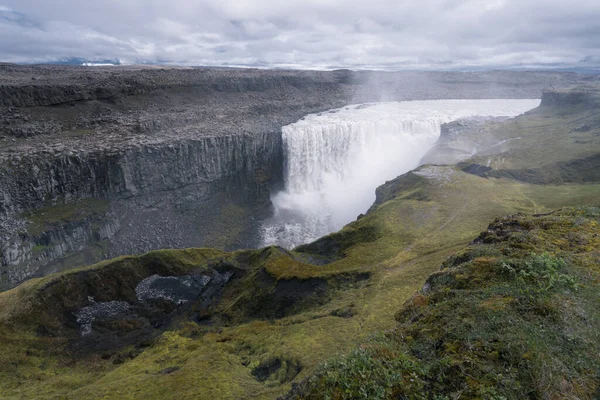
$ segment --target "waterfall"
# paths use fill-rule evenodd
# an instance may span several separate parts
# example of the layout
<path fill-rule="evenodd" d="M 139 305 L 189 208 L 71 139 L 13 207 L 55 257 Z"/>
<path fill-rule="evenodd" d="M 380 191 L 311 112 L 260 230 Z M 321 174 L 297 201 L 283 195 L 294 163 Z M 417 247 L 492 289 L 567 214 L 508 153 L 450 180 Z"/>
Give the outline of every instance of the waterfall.
<path fill-rule="evenodd" d="M 515 116 L 538 106 L 540 100 L 437 100 L 433 101 L 416 101 L 354 105 L 324 113 L 308 115 L 301 120 L 282 129 L 285 170 L 285 189 L 272 197 L 275 214 L 262 225 L 262 245 L 278 245 L 289 248 L 308 242 L 339 229 L 366 211 L 375 200 L 375 189 L 383 183 L 417 167 L 420 160 L 435 143 L 440 134 L 442 124 L 472 116 Z"/>

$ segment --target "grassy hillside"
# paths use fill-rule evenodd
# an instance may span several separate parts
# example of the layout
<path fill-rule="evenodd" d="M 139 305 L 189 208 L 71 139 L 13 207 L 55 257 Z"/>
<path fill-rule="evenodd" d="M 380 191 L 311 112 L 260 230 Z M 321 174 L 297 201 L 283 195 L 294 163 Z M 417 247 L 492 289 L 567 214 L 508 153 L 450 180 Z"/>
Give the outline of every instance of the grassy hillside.
<path fill-rule="evenodd" d="M 371 337 L 348 355 L 328 362 L 289 395 L 289 399 L 445 399 L 468 398 L 497 399 L 597 399 L 600 395 L 600 254 L 600 207 L 564 209 L 547 215 L 526 216 L 521 214 L 497 220 L 467 248 L 447 260 L 440 271 L 431 275 L 419 292 L 412 296 L 396 314 L 397 327 Z"/>
<path fill-rule="evenodd" d="M 569 285 L 548 289 L 547 297 L 553 305 L 555 295 L 573 296 L 574 306 L 586 307 L 594 302 L 589 281 L 579 275 L 587 268 L 582 261 L 571 262 L 571 253 L 559 254 L 560 242 L 588 241 L 573 254 L 593 261 L 597 218 L 593 209 L 567 211 L 557 215 L 568 227 L 542 233 L 537 222 L 545 219 L 518 217 L 517 224 L 531 221 L 531 237 L 477 246 L 495 251 L 470 259 L 473 249 L 460 253 L 493 219 L 516 213 L 539 214 L 563 207 L 598 203 L 600 196 L 600 180 L 550 180 L 543 184 L 504 173 L 507 169 L 521 171 L 581 159 L 600 152 L 600 139 L 595 128 L 588 131 L 586 146 L 570 145 L 562 139 L 548 140 L 548 155 L 535 158 L 517 148 L 505 147 L 494 152 L 499 164 L 491 162 L 485 174 L 475 174 L 468 166 L 485 162 L 477 157 L 458 166 L 424 166 L 379 187 L 376 202 L 367 214 L 338 232 L 290 252 L 274 247 L 259 250 L 228 253 L 207 249 L 167 250 L 136 257 L 124 257 L 79 270 L 27 282 L 11 291 L 0 293 L 0 341 L 5 345 L 0 355 L 0 397 L 9 399 L 180 398 L 274 398 L 286 394 L 294 383 L 303 382 L 301 396 L 318 398 L 319 391 L 343 398 L 361 392 L 360 369 L 344 370 L 344 359 L 354 360 L 357 346 L 379 343 L 392 357 L 379 359 L 378 353 L 368 354 L 375 376 L 365 378 L 366 386 L 383 388 L 383 395 L 415 394 L 419 388 L 435 389 L 442 398 L 464 391 L 462 398 L 488 396 L 484 392 L 495 385 L 495 361 L 481 366 L 491 377 L 476 376 L 472 386 L 459 379 L 456 388 L 448 389 L 446 383 L 463 372 L 479 373 L 474 361 L 472 371 L 462 356 L 465 321 L 479 326 L 480 301 L 507 314 L 522 301 L 517 292 L 498 292 L 503 286 L 516 291 L 520 286 L 496 271 L 504 262 L 518 274 L 529 263 L 546 265 L 546 258 L 559 278 Z M 594 115 L 585 104 L 553 103 L 494 128 L 496 136 L 522 135 L 542 135 L 537 119 L 554 114 L 548 136 L 569 136 L 579 116 Z M 154 275 L 213 280 L 192 300 L 179 304 L 167 301 L 140 301 L 139 284 Z M 128 305 L 128 310 L 91 322 L 91 335 L 83 336 L 75 315 L 98 302 Z M 413 338 L 414 348 L 392 335 L 371 335 L 401 330 L 394 316 L 405 302 L 420 303 L 432 315 L 422 320 L 402 316 L 418 312 L 409 307 L 397 316 Z M 594 386 L 592 373 L 579 372 L 564 379 L 575 387 L 582 378 L 581 398 L 586 398 Z M 526 381 L 509 374 L 505 386 L 517 381 L 528 394 L 536 382 L 550 382 L 553 391 L 558 380 Z M 456 354 L 446 360 L 456 368 L 434 360 L 447 343 Z M 477 355 L 502 349 L 468 342 Z M 389 372 L 403 366 L 416 375 L 404 380 Z M 587 236 L 579 238 L 571 223 L 580 217 Z M 589 319 L 590 330 L 575 333 L 592 341 L 595 319 Z M 514 321 L 531 328 L 529 309 Z M 437 387 L 426 378 L 438 371 L 444 376 Z M 430 293 L 412 297 L 429 278 Z M 455 319 L 449 299 L 465 311 Z M 439 274 L 440 265 L 455 253 L 463 254 L 446 263 L 447 269 Z M 545 350 L 536 346 L 530 348 L 532 357 L 541 357 Z M 401 364 L 381 371 L 377 364 L 387 365 L 388 359 Z M 414 391 L 401 392 L 403 386 L 414 379 Z M 349 358 L 340 358 L 319 367 L 334 356 L 349 353 Z M 437 323 L 443 323 L 456 331 L 446 332 Z M 588 358 L 585 365 L 592 368 L 597 360 Z M 565 325 L 559 318 L 552 329 Z M 554 149 L 554 145 L 567 148 L 564 153 Z M 345 388 L 340 382 L 355 386 Z"/>

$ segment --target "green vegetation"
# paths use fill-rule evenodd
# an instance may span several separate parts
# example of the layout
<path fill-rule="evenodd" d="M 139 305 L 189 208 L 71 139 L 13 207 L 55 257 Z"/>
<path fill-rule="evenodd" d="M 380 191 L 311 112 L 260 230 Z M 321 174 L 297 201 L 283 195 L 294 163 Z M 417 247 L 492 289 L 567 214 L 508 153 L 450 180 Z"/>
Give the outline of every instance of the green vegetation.
<path fill-rule="evenodd" d="M 8 292 L 0 293 L 0 397 L 8 399 L 197 398 L 247 398 L 270 399 L 289 393 L 293 383 L 300 384 L 290 395 L 302 398 L 480 398 L 484 399 L 555 398 L 592 399 L 598 396 L 599 347 L 600 207 L 573 208 L 537 217 L 524 216 L 599 202 L 600 183 L 591 173 L 588 179 L 563 179 L 583 170 L 569 162 L 590 158 L 598 153 L 597 111 L 575 105 L 559 112 L 551 105 L 493 128 L 495 138 L 524 137 L 520 145 L 501 154 L 469 160 L 467 164 L 490 164 L 494 171 L 512 171 L 482 178 L 453 166 L 424 166 L 383 185 L 377 192 L 377 201 L 366 215 L 336 233 L 290 252 L 275 247 L 230 253 L 208 249 L 166 250 L 135 257 L 122 257 L 89 267 L 29 281 Z M 115 345 L 108 352 L 76 351 L 81 343 L 72 315 L 92 296 L 98 301 L 133 300 L 135 284 L 152 274 L 179 275 L 211 270 L 235 272 L 214 305 L 193 304 L 173 317 L 144 342 Z M 85 218 L 103 207 L 90 205 L 80 210 L 58 205 L 29 216 L 31 233 L 40 232 L 68 220 Z M 213 245 L 229 246 L 229 238 L 246 232 L 239 222 L 245 213 L 234 204 L 224 204 Z M 523 171 L 551 165 L 553 171 L 569 169 L 569 174 L 554 174 L 542 186 Z M 517 213 L 523 214 L 498 220 L 485 232 L 490 220 Z M 466 247 L 483 230 L 475 244 Z M 234 236 L 221 234 L 232 228 Z"/>
<path fill-rule="evenodd" d="M 493 146 L 472 158 L 469 162 L 488 166 L 492 168 L 488 176 L 505 177 L 538 184 L 559 184 L 567 182 L 597 182 L 600 178 L 598 174 L 600 143 L 597 138 L 600 133 L 600 116 L 597 111 L 597 107 L 591 107 L 586 103 L 577 105 L 554 107 L 550 106 L 542 107 L 502 124 L 491 130 L 484 133 L 484 137 L 477 140 L 491 143 L 498 143 L 505 140 L 511 141 L 503 146 Z"/>
<path fill-rule="evenodd" d="M 437 179 L 426 166 L 419 172 L 425 175 L 416 188 L 402 183 L 393 196 L 364 217 L 344 229 L 341 250 L 332 262 L 323 266 L 305 264 L 312 258 L 325 258 L 330 255 L 287 252 L 272 247 L 261 251 L 227 253 L 205 250 L 170 250 L 141 257 L 125 257 L 90 267 L 95 278 L 74 285 L 67 283 L 79 270 L 28 282 L 11 291 L 0 294 L 0 310 L 14 309 L 9 320 L 0 318 L 0 330 L 4 339 L 15 347 L 4 355 L 0 384 L 7 398 L 31 397 L 96 398 L 110 397 L 163 398 L 176 390 L 183 398 L 203 395 L 219 398 L 240 398 L 250 394 L 257 398 L 273 398 L 289 391 L 291 382 L 300 382 L 313 374 L 318 366 L 334 355 L 347 353 L 372 334 L 395 328 L 394 314 L 447 257 L 459 250 L 482 230 L 495 217 L 520 211 L 531 213 L 546 212 L 563 204 L 585 204 L 597 200 L 600 187 L 596 185 L 539 186 L 498 179 L 481 178 L 450 167 L 437 168 Z M 137 357 L 119 356 L 126 348 L 105 360 L 100 355 L 72 356 L 63 350 L 66 343 L 63 335 L 51 338 L 37 336 L 36 317 L 21 310 L 31 307 L 41 315 L 64 315 L 64 309 L 30 306 L 55 299 L 51 304 L 75 304 L 63 294 L 82 292 L 77 301 L 85 300 L 90 281 L 98 285 L 107 300 L 117 293 L 118 282 L 136 282 L 157 269 L 149 269 L 159 257 L 162 274 L 179 274 L 212 265 L 230 264 L 246 272 L 228 286 L 217 306 L 208 311 L 214 325 L 198 325 L 179 318 L 148 347 L 136 348 Z M 528 257 L 533 252 L 542 256 L 546 250 L 529 247 L 519 234 L 512 241 L 523 247 Z M 42 321 L 47 330 L 59 330 L 62 320 L 54 317 Z M 43 349 L 38 361 L 23 354 L 36 345 Z M 514 269 L 513 257 L 505 256 L 503 261 Z M 45 287 L 56 288 L 52 296 L 40 289 Z M 298 294 L 288 299 L 283 288 Z M 179 368 L 168 374 L 159 372 L 173 367 Z M 13 316 L 25 315 L 17 325 Z M 38 376 L 34 380 L 15 376 Z M 329 236 L 335 242 L 338 234 Z M 31 341 L 17 339 L 30 337 Z"/>
<path fill-rule="evenodd" d="M 77 135 L 90 135 L 95 133 L 95 130 L 93 129 L 82 128 L 78 128 L 71 131 L 72 134 Z"/>
<path fill-rule="evenodd" d="M 45 232 L 70 223 L 83 221 L 89 218 L 102 217 L 109 211 L 109 205 L 108 201 L 95 199 L 86 199 L 72 203 L 60 204 L 48 206 L 31 212 L 24 213 L 23 217 L 29 220 L 28 231 L 32 236 L 38 236 Z"/>
<path fill-rule="evenodd" d="M 32 252 L 36 253 L 40 253 L 45 251 L 46 249 L 47 251 L 48 246 L 44 245 L 34 245 L 32 249 Z"/>
<path fill-rule="evenodd" d="M 400 325 L 393 330 L 373 337 L 348 355 L 328 362 L 295 393 L 294 398 L 363 399 L 405 398 L 410 399 L 451 399 L 456 397 L 493 399 L 552 398 L 595 399 L 600 392 L 598 369 L 600 365 L 600 312 L 597 306 L 600 299 L 598 253 L 591 261 L 589 248 L 600 248 L 599 217 L 591 217 L 597 208 L 564 210 L 549 216 L 533 217 L 518 216 L 502 219 L 491 226 L 489 231 L 465 251 L 445 263 L 442 271 L 431 276 L 423 290 L 413 296 L 395 316 Z M 487 244 L 490 235 L 494 236 L 493 244 Z"/>

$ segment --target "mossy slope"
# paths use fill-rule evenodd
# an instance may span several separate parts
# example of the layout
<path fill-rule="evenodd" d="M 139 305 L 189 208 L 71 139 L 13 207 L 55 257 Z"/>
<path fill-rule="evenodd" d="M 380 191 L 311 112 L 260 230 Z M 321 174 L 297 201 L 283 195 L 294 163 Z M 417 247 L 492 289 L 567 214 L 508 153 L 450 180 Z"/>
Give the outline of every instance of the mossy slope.
<path fill-rule="evenodd" d="M 600 185 L 594 181 L 541 185 L 505 177 L 481 177 L 453 166 L 424 166 L 383 185 L 377 192 L 377 200 L 368 213 L 339 232 L 291 252 L 276 247 L 231 253 L 203 249 L 169 250 L 136 257 L 125 257 L 84 269 L 27 282 L 17 288 L 0 295 L 0 336 L 5 347 L 0 355 L 0 397 L 9 399 L 32 398 L 131 398 L 160 399 L 167 398 L 274 398 L 288 392 L 292 385 L 312 376 L 319 365 L 334 355 L 347 353 L 374 333 L 397 328 L 394 314 L 447 258 L 463 248 L 495 218 L 516 213 L 543 213 L 562 207 L 596 203 L 600 195 Z M 79 340 L 71 319 L 73 311 L 85 304 L 89 295 L 105 301 L 117 300 L 132 301 L 132 290 L 141 279 L 153 274 L 176 276 L 211 270 L 235 272 L 233 278 L 209 305 L 199 303 L 169 311 L 167 321 L 142 342 L 126 343 L 106 351 L 72 352 L 73 344 Z M 537 168 L 546 164 L 582 158 L 589 154 L 590 146 L 573 146 L 563 159 L 547 157 L 517 162 L 528 154 L 515 155 L 510 168 Z M 570 108 L 560 117 L 551 107 L 535 111 L 555 114 L 550 126 L 575 114 L 591 112 L 586 108 Z M 519 135 L 534 134 L 535 114 L 519 117 Z M 419 362 L 403 347 L 387 346 L 408 363 L 415 366 Z M 417 369 L 414 385 L 429 385 Z M 570 132 L 563 127 L 548 132 L 552 137 Z M 547 249 L 523 249 L 526 258 L 532 251 L 541 256 Z M 462 323 L 450 313 L 435 318 Z M 562 139 L 548 142 L 549 146 L 564 146 Z M 449 289 L 458 295 L 472 289 Z M 484 381 L 479 389 L 483 390 L 494 382 Z M 506 150 L 505 159 L 516 153 Z M 590 136 L 596 145 L 600 136 Z M 552 148 L 549 154 L 560 154 Z"/>
<path fill-rule="evenodd" d="M 0 382 L 5 398 L 168 398 L 176 393 L 181 398 L 213 397 L 218 398 L 273 398 L 288 391 L 292 382 L 298 382 L 311 375 L 319 364 L 336 354 L 348 352 L 373 332 L 394 328 L 394 313 L 448 256 L 462 247 L 498 215 L 517 211 L 540 212 L 566 204 L 585 204 L 596 200 L 600 191 L 598 185 L 564 185 L 555 187 L 524 184 L 504 179 L 486 179 L 449 167 L 423 167 L 410 176 L 389 183 L 386 188 L 391 194 L 362 218 L 340 232 L 346 239 L 332 263 L 320 266 L 307 264 L 307 260 L 329 256 L 290 252 L 275 248 L 247 252 L 225 253 L 213 250 L 171 250 L 138 257 L 126 257 L 85 269 L 28 282 L 11 291 L 0 294 L 0 307 L 5 317 L 0 324 L 5 348 Z M 75 354 L 68 351 L 77 332 L 72 325 L 62 324 L 74 309 L 63 305 L 81 306 L 89 294 L 104 300 L 126 299 L 135 283 L 150 274 L 181 275 L 209 268 L 231 268 L 237 275 L 222 293 L 219 302 L 207 308 L 197 306 L 172 316 L 169 324 L 154 332 L 151 341 L 99 353 Z M 338 233 L 329 238 L 337 241 Z"/>
<path fill-rule="evenodd" d="M 600 207 L 563 209 L 548 215 L 531 216 L 519 215 L 498 219 L 466 249 L 445 261 L 441 271 L 430 276 L 420 292 L 414 295 L 396 315 L 399 325 L 394 329 L 373 337 L 347 356 L 330 361 L 289 395 L 289 399 L 383 399 L 387 398 L 426 399 L 476 398 L 489 399 L 557 398 L 596 399 L 600 393 L 600 255 Z"/>

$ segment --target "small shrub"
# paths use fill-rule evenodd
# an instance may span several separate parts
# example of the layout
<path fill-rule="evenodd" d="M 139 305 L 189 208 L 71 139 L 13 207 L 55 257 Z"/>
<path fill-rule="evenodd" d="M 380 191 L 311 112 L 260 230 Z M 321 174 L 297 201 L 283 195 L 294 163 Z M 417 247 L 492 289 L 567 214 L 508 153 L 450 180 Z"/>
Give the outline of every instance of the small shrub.
<path fill-rule="evenodd" d="M 498 267 L 500 273 L 512 279 L 516 279 L 521 285 L 521 290 L 524 294 L 543 295 L 548 294 L 554 290 L 562 288 L 572 290 L 577 290 L 577 283 L 574 277 L 568 274 L 563 272 L 567 265 L 563 259 L 552 256 L 548 253 L 544 253 L 540 255 L 532 253 L 528 259 L 523 262 L 517 263 L 508 261 L 500 262 Z"/>
<path fill-rule="evenodd" d="M 583 212 L 586 217 L 596 218 L 600 218 L 600 207 L 594 207 L 596 206 L 592 207 L 586 207 L 582 209 Z"/>
<path fill-rule="evenodd" d="M 319 372 L 309 384 L 314 387 L 323 387 L 327 389 L 320 394 L 326 399 L 385 399 L 410 394 L 424 393 L 427 372 L 420 363 L 399 350 L 395 345 L 380 337 L 373 337 L 369 344 L 351 352 L 348 356 L 335 359 L 324 364 Z"/>

